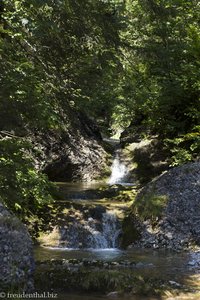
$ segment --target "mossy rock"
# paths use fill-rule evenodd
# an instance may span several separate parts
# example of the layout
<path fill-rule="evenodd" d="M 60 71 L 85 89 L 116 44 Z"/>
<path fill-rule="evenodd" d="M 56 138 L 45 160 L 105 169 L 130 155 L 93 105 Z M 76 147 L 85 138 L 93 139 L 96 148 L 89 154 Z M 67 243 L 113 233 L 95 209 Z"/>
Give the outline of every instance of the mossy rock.
<path fill-rule="evenodd" d="M 146 192 L 143 196 L 136 199 L 132 206 L 132 212 L 139 217 L 142 221 L 147 220 L 147 219 L 152 221 L 152 223 L 153 223 L 159 220 L 163 215 L 164 211 L 169 199 L 167 195 L 163 195 L 157 194 L 153 189 L 147 193 Z"/>

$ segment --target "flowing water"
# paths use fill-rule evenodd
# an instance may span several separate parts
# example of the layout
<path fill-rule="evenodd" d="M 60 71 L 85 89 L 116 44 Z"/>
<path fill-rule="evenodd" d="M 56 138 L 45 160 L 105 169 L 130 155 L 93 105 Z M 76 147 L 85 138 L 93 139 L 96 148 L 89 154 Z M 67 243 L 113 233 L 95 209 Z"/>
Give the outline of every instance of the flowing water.
<path fill-rule="evenodd" d="M 91 236 L 92 246 L 91 243 L 87 246 L 90 248 L 97 249 L 104 249 L 115 248 L 118 246 L 118 242 L 117 242 L 119 234 L 120 234 L 121 230 L 120 226 L 119 226 L 116 214 L 108 211 L 108 212 L 102 214 L 102 231 L 98 231 L 96 230 L 91 227 L 89 227 L 89 231 L 91 232 Z"/>
<path fill-rule="evenodd" d="M 97 191 L 99 188 L 106 187 L 109 189 L 109 185 L 122 184 L 128 184 L 125 180 L 128 173 L 125 165 L 120 157 L 121 149 L 116 149 L 115 157 L 111 169 L 111 174 L 108 185 L 97 184 L 79 184 L 77 183 L 73 184 L 67 183 L 60 186 L 62 193 L 66 199 L 66 203 L 69 200 L 83 205 L 82 210 L 79 210 L 79 214 L 76 218 L 77 212 L 73 212 L 74 218 L 71 217 L 71 225 L 64 224 L 60 230 L 62 247 L 72 249 L 70 248 L 79 249 L 87 248 L 100 249 L 110 249 L 119 247 L 119 242 L 121 231 L 121 223 L 118 218 L 119 211 L 112 209 L 105 209 L 103 212 L 103 205 Z M 89 215 L 86 211 L 83 204 L 93 204 L 96 200 L 96 209 L 89 210 Z"/>
<path fill-rule="evenodd" d="M 126 184 L 125 180 L 128 173 L 127 168 L 123 161 L 121 161 L 119 151 L 121 150 L 117 150 L 115 156 L 113 163 L 111 167 L 111 175 L 108 182 L 110 185 L 117 184 L 123 184 L 124 181 Z"/>
<path fill-rule="evenodd" d="M 139 249 L 126 250 L 126 251 L 118 249 L 121 230 L 121 225 L 116 212 L 112 207 L 102 209 L 105 205 L 102 199 L 99 199 L 97 191 L 101 188 L 105 188 L 105 184 L 99 183 L 92 184 L 78 183 L 63 183 L 59 185 L 66 198 L 61 204 L 65 206 L 68 202 L 76 204 L 82 205 L 82 211 L 79 212 L 71 210 L 71 225 L 67 227 L 66 223 L 60 231 L 63 243 L 53 247 L 35 247 L 35 254 L 36 261 L 56 259 L 60 260 L 65 259 L 79 259 L 96 260 L 116 262 L 127 261 L 136 263 L 135 273 L 149 276 L 151 278 L 155 276 L 173 282 L 177 281 L 183 283 L 194 275 L 199 274 L 200 270 L 200 253 L 181 253 L 179 254 L 171 252 Z M 127 185 L 126 179 L 128 173 L 125 164 L 121 159 L 119 150 L 117 150 L 112 166 L 112 173 L 109 180 L 109 185 L 116 184 L 122 184 Z M 76 300 L 92 300 L 109 299 L 103 295 L 65 294 L 60 293 L 59 299 Z M 134 296 L 130 297 L 119 297 L 116 299 L 131 300 L 153 300 L 158 298 L 152 297 L 141 297 Z M 91 209 L 89 205 L 93 205 Z"/>
<path fill-rule="evenodd" d="M 139 275 L 151 278 L 159 278 L 168 282 L 171 282 L 172 286 L 178 284 L 185 286 L 188 282 L 191 287 L 196 284 L 200 284 L 200 278 L 199 274 L 200 270 L 200 265 L 195 267 L 195 262 L 200 261 L 200 252 L 194 253 L 178 253 L 161 250 L 139 249 L 120 250 L 118 249 L 93 249 L 81 250 L 56 248 L 47 248 L 39 247 L 35 249 L 35 257 L 37 261 L 43 261 L 53 259 L 57 260 L 68 259 L 85 259 L 89 261 L 98 260 L 108 262 L 134 262 L 136 266 L 132 271 L 135 275 Z M 70 294 L 59 294 L 59 299 L 76 300 L 92 300 L 109 299 L 103 295 L 89 294 Z M 129 297 L 125 296 L 116 298 L 119 300 L 144 300 L 165 299 L 163 298 L 158 298 L 151 296 L 133 296 Z M 185 295 L 183 299 L 200 299 L 195 297 L 195 293 L 187 297 Z"/>
<path fill-rule="evenodd" d="M 99 220 L 94 217 L 89 216 L 82 220 L 78 219 L 74 219 L 72 224 L 68 226 L 66 225 L 61 227 L 60 232 L 62 243 L 62 247 L 72 249 L 70 248 L 77 249 L 100 249 L 115 248 L 119 246 L 118 239 L 119 241 L 119 236 L 121 232 L 121 226 L 118 220 L 116 213 L 113 211 L 107 211 L 101 214 L 101 219 Z M 93 209 L 93 213 L 95 214 L 95 209 Z M 96 214 L 99 213 L 97 209 Z"/>
<path fill-rule="evenodd" d="M 116 152 L 116 155 L 111 168 L 111 175 L 108 182 L 110 185 L 118 183 L 123 183 L 124 180 L 127 174 L 127 169 L 124 163 L 120 160 L 120 156 L 118 152 Z"/>

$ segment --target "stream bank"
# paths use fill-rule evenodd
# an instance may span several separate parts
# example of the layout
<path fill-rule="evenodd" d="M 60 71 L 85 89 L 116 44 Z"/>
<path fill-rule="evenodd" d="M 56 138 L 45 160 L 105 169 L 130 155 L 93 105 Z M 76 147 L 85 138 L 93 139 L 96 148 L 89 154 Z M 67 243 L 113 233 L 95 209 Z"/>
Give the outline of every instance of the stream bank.
<path fill-rule="evenodd" d="M 161 209 L 151 211 L 160 204 L 163 209 L 163 202 L 151 201 L 150 206 L 146 207 L 149 199 L 156 199 L 148 196 L 144 203 L 140 196 L 146 193 L 145 188 L 137 194 L 137 184 L 124 181 L 117 175 L 117 184 L 109 186 L 105 183 L 86 184 L 80 183 L 58 183 L 61 199 L 56 201 L 55 213 L 48 232 L 41 234 L 39 241 L 43 245 L 35 249 L 36 265 L 36 272 L 35 279 L 36 285 L 39 290 L 43 289 L 45 277 L 45 285 L 52 290 L 67 296 L 77 291 L 86 293 L 86 299 L 91 295 L 97 298 L 110 297 L 117 297 L 117 299 L 124 299 L 128 297 L 132 300 L 140 297 L 146 299 L 167 299 L 171 297 L 179 297 L 179 295 L 193 299 L 199 295 L 200 251 L 195 251 L 177 253 L 171 250 L 182 251 L 177 247 L 165 247 L 164 243 L 155 247 L 154 243 L 148 241 L 143 234 L 148 232 L 148 221 L 146 211 L 150 214 L 150 220 L 154 227 L 164 215 L 165 210 L 160 214 Z M 172 173 L 166 173 L 166 176 L 181 178 L 176 168 Z M 113 171 L 118 166 L 120 172 L 126 175 L 123 168 L 121 170 L 119 161 L 113 165 Z M 164 248 L 172 249 L 167 251 L 160 252 L 159 248 Z M 146 186 L 147 192 L 149 186 L 155 186 L 153 182 Z M 170 184 L 165 186 L 169 192 L 169 187 L 172 183 L 173 179 Z M 138 211 L 134 210 L 134 205 L 138 205 Z M 154 237 L 160 234 L 158 229 Z M 117 159 L 121 159 L 124 155 L 120 155 Z M 177 197 L 181 191 L 177 190 Z M 144 218 L 138 220 L 139 216 Z M 127 181 L 128 176 L 124 176 Z M 150 248 L 146 251 L 145 247 Z M 146 244 L 142 243 L 143 239 Z M 125 250 L 121 249 L 129 247 Z"/>
<path fill-rule="evenodd" d="M 199 274 L 200 266 L 194 266 L 194 259 L 197 263 L 200 257 L 200 252 L 192 253 L 181 253 L 177 254 L 169 251 L 135 250 L 122 251 L 118 250 L 76 250 L 37 248 L 35 254 L 37 262 L 36 275 L 36 286 L 39 290 L 43 290 L 44 286 L 48 289 L 51 289 L 59 294 L 65 293 L 68 300 L 68 293 L 81 292 L 88 296 L 96 293 L 99 297 L 103 299 L 111 293 L 118 299 L 125 299 L 129 295 L 130 300 L 136 299 L 140 297 L 146 299 L 168 299 L 169 294 L 174 295 L 184 294 L 185 296 L 192 293 L 195 300 L 196 293 L 200 292 L 199 287 L 200 278 Z"/>
<path fill-rule="evenodd" d="M 58 293 L 59 299 L 66 298 L 79 299 L 79 294 L 74 295 L 74 291 L 78 292 L 85 293 L 85 299 L 108 299 L 114 296 L 118 299 L 129 299 L 133 300 L 140 299 L 168 299 L 167 295 L 173 295 L 173 297 L 182 293 L 185 296 L 191 292 L 194 297 L 198 290 L 198 286 L 193 286 L 199 282 L 200 262 L 200 252 L 186 252 L 177 253 L 169 251 L 135 248 L 125 250 L 114 248 L 110 244 L 108 249 L 100 248 L 101 245 L 96 244 L 97 247 L 88 249 L 88 245 L 85 245 L 77 243 L 75 248 L 69 248 L 66 241 L 71 239 L 65 235 L 63 241 L 60 234 L 56 239 L 48 240 L 46 236 L 41 237 L 42 247 L 36 247 L 35 251 L 36 265 L 35 283 L 38 290 L 43 290 L 44 285 L 49 289 Z M 87 220 L 93 216 L 93 222 L 99 224 L 100 220 L 96 219 L 103 214 L 102 208 L 113 211 L 118 209 L 126 215 L 132 202 L 128 201 L 122 201 L 124 195 L 130 196 L 133 192 L 131 186 L 121 187 L 117 185 L 109 187 L 94 184 L 90 185 L 81 183 L 71 183 L 65 184 L 61 183 L 60 187 L 62 191 L 62 195 L 66 195 L 66 199 L 62 201 L 62 206 L 65 215 L 67 205 L 69 205 L 71 221 L 75 225 L 77 221 L 88 228 Z M 57 218 L 57 226 L 66 227 L 65 230 L 73 236 L 75 235 L 68 230 L 69 220 L 62 219 L 63 215 Z M 81 241 L 82 234 L 76 236 L 75 240 Z M 121 197 L 121 201 L 115 201 L 116 197 Z M 80 213 L 85 214 L 86 209 L 86 214 L 84 220 Z M 99 235 L 99 233 L 93 231 L 93 234 Z M 124 216 L 121 219 L 123 222 Z"/>

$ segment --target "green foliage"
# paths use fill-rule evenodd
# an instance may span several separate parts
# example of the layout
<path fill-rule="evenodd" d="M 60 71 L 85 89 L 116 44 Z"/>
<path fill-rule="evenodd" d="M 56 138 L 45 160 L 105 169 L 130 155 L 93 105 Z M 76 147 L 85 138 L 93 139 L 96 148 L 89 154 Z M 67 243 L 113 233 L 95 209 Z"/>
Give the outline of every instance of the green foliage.
<path fill-rule="evenodd" d="M 26 126 L 52 128 L 61 126 L 62 122 L 70 122 L 71 110 L 90 110 L 91 114 L 109 122 L 117 87 L 117 79 L 120 75 L 120 62 L 116 54 L 119 38 L 118 31 L 121 25 L 115 12 L 116 7 L 120 8 L 122 4 L 106 3 L 88 0 L 83 2 L 69 0 L 56 2 L 48 0 L 42 1 L 12 1 L 4 0 L 4 10 L 2 16 L 2 23 L 1 50 L 2 55 L 1 66 L 2 73 L 0 78 L 2 89 L 2 108 L 6 109 L 6 115 L 1 117 L 0 127 L 5 128 L 16 126 L 21 126 L 26 122 Z M 16 111 L 13 121 L 10 120 Z"/>
<path fill-rule="evenodd" d="M 84 110 L 96 119 L 105 131 L 111 127 L 116 131 L 121 127 L 125 127 L 139 115 L 143 116 L 143 122 L 147 128 L 160 134 L 172 138 L 190 131 L 192 127 L 199 124 L 199 88 L 200 84 L 199 69 L 200 36 L 198 24 L 199 18 L 199 6 L 196 0 L 188 2 L 181 0 L 173 1 L 116 1 L 75 1 L 69 0 L 56 2 L 48 0 L 42 1 L 12 1 L 4 0 L 4 8 L 1 25 L 1 66 L 2 74 L 1 79 L 2 93 L 1 112 L 6 106 L 6 114 L 1 116 L 1 127 L 5 128 L 23 125 L 30 126 L 57 127 L 66 122 L 63 111 L 67 112 L 67 119 L 70 124 L 70 110 Z"/>
<path fill-rule="evenodd" d="M 116 55 L 119 38 L 118 30 L 120 26 L 115 13 L 116 7 L 121 7 L 120 1 L 117 3 L 87 0 L 83 2 L 71 0 L 57 1 L 48 0 L 42 1 L 17 1 L 3 0 L 0 5 L 0 83 L 1 87 L 0 96 L 0 141 L 0 200 L 26 223 L 35 223 L 35 232 L 45 217 L 45 207 L 52 201 L 51 190 L 51 185 L 45 176 L 34 167 L 38 157 L 33 157 L 32 146 L 27 143 L 28 137 L 32 132 L 51 130 L 62 130 L 66 128 L 75 131 L 77 111 L 82 110 L 88 111 L 95 119 L 97 115 L 103 120 L 110 117 L 113 103 L 105 104 L 113 94 L 117 84 L 113 84 L 113 79 L 119 77 L 120 62 Z"/>
<path fill-rule="evenodd" d="M 30 146 L 28 143 L 15 138 L 5 138 L 0 140 L 0 200 L 6 207 L 20 218 L 24 222 L 28 224 L 32 222 L 38 222 L 37 216 L 41 215 L 44 206 L 52 202 L 51 190 L 53 190 L 53 186 L 49 183 L 45 175 L 40 174 L 34 167 L 33 161 L 30 155 Z M 35 227 L 33 223 L 31 227 Z"/>
<path fill-rule="evenodd" d="M 195 128 L 194 126 L 194 131 L 173 139 L 166 139 L 165 142 L 169 149 L 170 148 L 172 154 L 171 161 L 171 165 L 173 166 L 180 165 L 187 162 L 192 161 L 195 159 L 199 159 L 200 143 L 200 126 L 196 126 Z"/>
<path fill-rule="evenodd" d="M 116 115 L 115 119 L 123 125 L 124 124 L 136 120 L 140 117 L 140 124 L 135 124 L 135 126 L 143 124 L 146 128 L 146 133 L 158 134 L 161 139 L 174 139 L 184 136 L 184 140 L 188 140 L 188 135 L 192 132 L 194 127 L 200 125 L 200 102 L 199 96 L 200 78 L 199 74 L 200 59 L 199 55 L 200 51 L 200 36 L 199 25 L 200 9 L 198 1 L 194 0 L 190 1 L 179 0 L 175 1 L 159 1 L 155 0 L 149 1 L 128 1 L 126 3 L 126 7 L 123 12 L 125 27 L 120 31 L 121 43 L 121 59 L 123 67 L 123 75 L 120 81 L 121 91 L 120 104 L 121 110 L 115 105 Z M 171 156 L 177 157 L 176 164 L 196 158 L 198 143 L 198 138 L 191 138 L 190 148 L 188 151 L 187 143 L 181 143 L 180 148 L 177 153 L 173 152 Z M 191 149 L 196 147 L 196 152 Z"/>
<path fill-rule="evenodd" d="M 200 77 L 199 69 L 200 57 L 199 4 L 197 0 L 188 1 L 180 0 L 133 0 L 84 0 L 65 0 L 61 1 L 45 0 L 16 1 L 3 0 L 0 5 L 0 86 L 0 131 L 23 137 L 23 141 L 15 138 L 1 138 L 0 143 L 1 157 L 0 182 L 2 189 L 0 196 L 6 205 L 25 220 L 32 215 L 38 215 L 43 205 L 51 200 L 48 180 L 35 169 L 30 148 L 26 145 L 27 135 L 33 131 L 72 129 L 76 126 L 77 112 L 82 111 L 96 120 L 107 135 L 131 124 L 144 126 L 144 134 L 152 133 L 160 136 L 172 151 L 172 164 L 175 165 L 198 158 L 199 149 L 200 103 L 199 99 Z"/>

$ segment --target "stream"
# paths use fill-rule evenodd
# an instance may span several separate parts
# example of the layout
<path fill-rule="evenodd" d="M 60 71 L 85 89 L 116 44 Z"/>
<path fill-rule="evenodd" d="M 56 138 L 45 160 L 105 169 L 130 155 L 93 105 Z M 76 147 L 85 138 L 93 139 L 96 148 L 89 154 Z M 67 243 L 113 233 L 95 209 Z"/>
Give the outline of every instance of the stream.
<path fill-rule="evenodd" d="M 200 283 L 200 267 L 199 263 L 200 259 L 200 252 L 188 252 L 178 253 L 161 250 L 139 249 L 133 249 L 123 250 L 119 249 L 121 229 L 121 219 L 120 215 L 126 211 L 126 203 L 121 203 L 113 201 L 113 199 L 104 197 L 104 189 L 115 184 L 119 184 L 130 187 L 134 184 L 126 182 L 127 171 L 125 165 L 120 161 L 120 157 L 117 150 L 112 167 L 112 173 L 108 183 L 62 183 L 58 184 L 64 198 L 61 202 L 65 212 L 68 206 L 67 214 L 69 212 L 68 220 L 73 224 L 68 226 L 65 219 L 62 220 L 62 225 L 59 232 L 59 237 L 53 245 L 43 241 L 43 246 L 39 246 L 35 247 L 35 256 L 36 262 L 50 261 L 53 260 L 67 261 L 71 260 L 100 261 L 106 263 L 122 264 L 123 268 L 127 268 L 134 263 L 134 267 L 131 272 L 135 275 L 141 275 L 150 278 L 159 278 L 167 281 L 172 288 L 177 288 L 180 290 L 187 285 L 191 291 Z M 92 300 L 108 299 L 110 298 L 101 294 L 91 293 L 81 294 L 68 292 L 66 293 L 59 291 L 59 299 L 76 300 Z M 147 300 L 162 299 L 151 296 L 139 296 L 118 296 L 117 299 L 122 300 Z M 190 297 L 183 299 L 194 299 Z"/>

